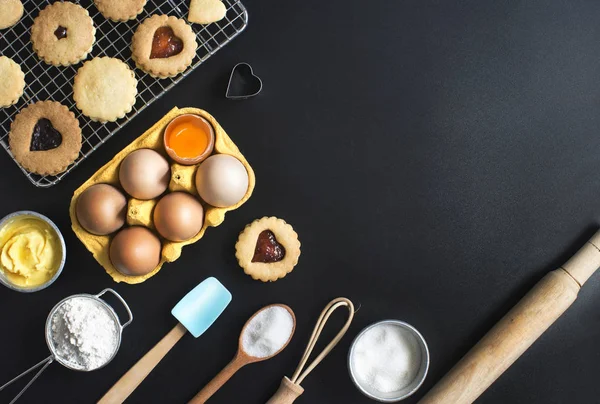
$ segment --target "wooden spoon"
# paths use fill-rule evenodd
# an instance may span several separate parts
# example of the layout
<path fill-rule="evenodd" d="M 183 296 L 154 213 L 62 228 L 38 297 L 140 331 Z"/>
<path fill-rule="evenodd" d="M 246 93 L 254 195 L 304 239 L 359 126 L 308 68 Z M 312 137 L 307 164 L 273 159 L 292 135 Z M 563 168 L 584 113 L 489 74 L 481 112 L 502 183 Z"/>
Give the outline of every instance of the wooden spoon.
<path fill-rule="evenodd" d="M 245 324 L 240 334 L 237 353 L 232 361 L 200 391 L 190 400 L 188 404 L 199 404 L 204 403 L 213 395 L 240 369 L 245 365 L 270 359 L 284 350 L 289 343 L 295 331 L 296 325 L 296 319 L 294 313 L 291 308 L 286 305 L 280 304 L 272 304 L 264 307 L 254 314 Z M 255 357 L 250 355 L 244 351 L 243 342 L 243 338 L 248 326 L 257 315 L 263 311 L 273 307 L 281 307 L 288 311 L 292 317 L 293 325 L 291 332 L 288 339 L 280 349 L 272 355 L 264 357 Z"/>

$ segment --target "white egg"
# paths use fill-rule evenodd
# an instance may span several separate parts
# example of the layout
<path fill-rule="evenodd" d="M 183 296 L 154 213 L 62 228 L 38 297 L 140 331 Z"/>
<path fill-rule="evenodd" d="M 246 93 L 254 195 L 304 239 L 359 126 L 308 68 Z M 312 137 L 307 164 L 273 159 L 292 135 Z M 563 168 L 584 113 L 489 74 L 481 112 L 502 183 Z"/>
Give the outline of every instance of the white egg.
<path fill-rule="evenodd" d="M 217 154 L 210 157 L 201 163 L 197 171 L 195 180 L 197 190 L 201 198 L 210 205 L 217 207 L 230 207 L 240 202 L 247 192 L 249 179 L 246 169 L 242 163 L 236 158 L 230 155 L 222 154 Z"/>

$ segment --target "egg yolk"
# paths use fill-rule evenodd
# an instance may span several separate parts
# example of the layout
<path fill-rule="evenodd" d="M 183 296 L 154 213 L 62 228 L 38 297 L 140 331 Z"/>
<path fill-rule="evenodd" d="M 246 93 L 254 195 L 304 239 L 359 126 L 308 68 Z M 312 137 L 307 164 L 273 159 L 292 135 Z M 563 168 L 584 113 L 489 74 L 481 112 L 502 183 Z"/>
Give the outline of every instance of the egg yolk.
<path fill-rule="evenodd" d="M 194 158 L 202 155 L 209 145 L 209 134 L 200 126 L 194 123 L 193 117 L 189 119 L 182 119 L 175 124 L 173 128 L 170 129 L 166 140 L 167 146 L 173 150 L 178 157 L 185 158 Z"/>

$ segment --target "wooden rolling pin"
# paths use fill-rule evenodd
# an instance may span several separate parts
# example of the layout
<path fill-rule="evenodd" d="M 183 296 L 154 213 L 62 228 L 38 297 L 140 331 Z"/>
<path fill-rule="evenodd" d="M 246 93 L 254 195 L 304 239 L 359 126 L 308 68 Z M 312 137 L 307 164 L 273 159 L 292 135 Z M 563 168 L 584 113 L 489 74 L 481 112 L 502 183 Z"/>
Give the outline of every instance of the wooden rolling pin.
<path fill-rule="evenodd" d="M 600 266 L 600 230 L 570 259 L 560 268 L 549 273 L 536 284 L 531 291 L 520 300 L 463 358 L 420 400 L 419 404 L 449 403 L 453 404 L 472 403 L 528 349 L 571 305 L 575 300 L 581 287 Z"/>

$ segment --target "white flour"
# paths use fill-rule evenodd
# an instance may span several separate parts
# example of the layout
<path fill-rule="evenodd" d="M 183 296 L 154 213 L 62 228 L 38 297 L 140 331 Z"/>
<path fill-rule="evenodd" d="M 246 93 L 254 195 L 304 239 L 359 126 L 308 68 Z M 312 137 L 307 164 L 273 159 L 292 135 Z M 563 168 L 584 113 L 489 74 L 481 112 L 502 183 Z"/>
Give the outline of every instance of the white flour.
<path fill-rule="evenodd" d="M 107 363 L 111 358 L 117 348 L 118 338 L 117 330 L 114 319 L 102 304 L 90 298 L 82 297 L 75 297 L 64 302 L 55 313 L 52 319 L 52 340 L 57 356 L 77 369 L 86 370 L 93 370 Z"/>
<path fill-rule="evenodd" d="M 360 337 L 355 346 L 352 359 L 352 366 L 358 382 L 362 385 L 382 393 L 390 393 L 400 390 L 413 382 L 419 370 L 421 362 L 421 350 L 418 342 L 414 336 L 396 325 L 384 324 L 372 328 Z"/>
<path fill-rule="evenodd" d="M 242 338 L 242 345 L 243 349 L 248 355 L 258 358 L 264 358 L 273 355 L 283 347 L 290 338 L 293 331 L 294 322 L 292 316 L 285 308 L 278 306 L 273 306 L 260 312 L 251 321 L 245 329 Z"/>

